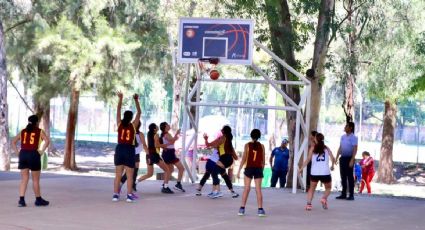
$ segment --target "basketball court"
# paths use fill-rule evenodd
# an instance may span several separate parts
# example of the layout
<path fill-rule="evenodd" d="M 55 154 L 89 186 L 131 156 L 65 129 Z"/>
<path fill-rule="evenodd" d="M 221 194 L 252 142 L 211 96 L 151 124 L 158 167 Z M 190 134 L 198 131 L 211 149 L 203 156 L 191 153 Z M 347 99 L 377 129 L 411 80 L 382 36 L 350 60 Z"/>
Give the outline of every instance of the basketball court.
<path fill-rule="evenodd" d="M 134 203 L 127 203 L 123 200 L 116 202 L 111 202 L 113 178 L 97 177 L 69 176 L 44 173 L 41 181 L 43 197 L 50 201 L 51 205 L 47 207 L 35 207 L 32 189 L 28 188 L 26 200 L 28 207 L 22 208 L 17 207 L 19 182 L 20 178 L 19 173 L 10 173 L 0 172 L 0 186 L 1 190 L 0 203 L 0 229 L 10 230 L 21 229 L 38 229 L 43 230 L 56 229 L 198 229 L 312 229 L 316 230 L 341 229 L 380 229 L 384 230 L 399 229 L 423 229 L 425 222 L 423 215 L 425 211 L 425 201 L 406 199 L 357 196 L 355 201 L 338 201 L 333 198 L 338 194 L 331 194 L 329 201 L 329 210 L 322 210 L 317 197 L 313 201 L 313 210 L 308 212 L 304 210 L 306 194 L 302 193 L 292 194 L 290 190 L 270 189 L 264 189 L 264 206 L 267 216 L 259 218 L 256 214 L 255 194 L 251 193 L 247 203 L 246 216 L 240 217 L 237 213 L 240 203 L 240 198 L 232 198 L 228 192 L 224 191 L 224 197 L 212 200 L 204 195 L 211 189 L 209 183 L 205 186 L 203 196 L 197 197 L 194 192 L 196 186 L 192 184 L 185 184 L 186 193 L 164 194 L 160 193 L 161 181 L 146 181 L 139 185 L 137 194 L 141 197 Z M 236 187 L 237 192 L 242 193 L 242 188 Z"/>

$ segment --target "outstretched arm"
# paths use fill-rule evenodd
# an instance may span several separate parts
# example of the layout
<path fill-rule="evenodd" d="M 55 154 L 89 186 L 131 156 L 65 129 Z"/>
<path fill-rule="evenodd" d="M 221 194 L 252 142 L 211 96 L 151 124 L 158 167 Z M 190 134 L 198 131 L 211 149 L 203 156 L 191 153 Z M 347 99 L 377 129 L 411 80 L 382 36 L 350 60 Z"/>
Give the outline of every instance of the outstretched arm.
<path fill-rule="evenodd" d="M 146 154 L 149 153 L 148 150 L 148 148 L 146 143 L 144 134 L 141 132 L 140 131 L 139 135 L 141 142 L 143 148 Z"/>
<path fill-rule="evenodd" d="M 117 92 L 117 95 L 119 99 L 117 107 L 117 115 L 116 119 L 117 118 L 116 122 L 117 126 L 120 124 L 121 120 L 121 111 L 123 96 L 122 92 Z"/>
<path fill-rule="evenodd" d="M 206 147 L 217 147 L 225 142 L 225 140 L 224 136 L 222 136 L 218 138 L 211 142 L 208 142 L 208 137 L 205 133 L 203 137 L 204 137 Z"/>
<path fill-rule="evenodd" d="M 140 121 L 141 113 L 141 109 L 139 101 L 139 97 L 138 94 L 134 94 L 133 96 L 134 102 L 135 100 L 136 110 L 136 114 L 135 118 L 133 122 L 134 127 L 137 127 Z"/>

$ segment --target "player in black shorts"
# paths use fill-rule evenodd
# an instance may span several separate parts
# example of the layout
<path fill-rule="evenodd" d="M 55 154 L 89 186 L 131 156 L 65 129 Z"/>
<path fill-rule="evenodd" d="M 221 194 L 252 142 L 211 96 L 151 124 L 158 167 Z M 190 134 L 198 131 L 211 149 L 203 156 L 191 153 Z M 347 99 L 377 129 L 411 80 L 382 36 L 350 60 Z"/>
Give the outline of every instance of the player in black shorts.
<path fill-rule="evenodd" d="M 331 191 L 332 182 L 331 175 L 330 171 L 334 169 L 335 159 L 330 150 L 324 143 L 324 137 L 322 133 L 317 133 L 315 138 L 316 138 L 315 144 L 313 148 L 310 148 L 307 158 L 299 169 L 299 173 L 301 173 L 303 168 L 311 161 L 311 166 L 310 187 L 308 191 L 307 198 L 307 204 L 305 209 L 308 211 L 312 210 L 312 201 L 316 187 L 319 180 L 323 183 L 325 187 L 325 191 L 321 200 L 320 201 L 324 209 L 328 209 L 327 199 Z M 329 160 L 332 160 L 332 165 L 333 166 L 329 167 Z"/>
<path fill-rule="evenodd" d="M 241 203 L 241 206 L 239 210 L 238 215 L 242 216 L 245 215 L 245 207 L 250 190 L 251 184 L 252 179 L 254 179 L 257 198 L 258 210 L 257 214 L 261 217 L 265 216 L 265 212 L 263 208 L 263 200 L 262 195 L 261 186 L 263 175 L 263 171 L 265 163 L 265 150 L 264 145 L 257 141 L 261 138 L 261 132 L 257 129 L 253 129 L 250 134 L 252 141 L 246 144 L 245 143 L 244 151 L 238 172 L 237 176 L 239 179 L 241 169 L 245 164 L 244 176 L 244 190 Z"/>
<path fill-rule="evenodd" d="M 174 165 L 178 168 L 178 173 L 177 182 L 173 189 L 179 190 L 177 191 L 186 192 L 185 191 L 182 186 L 181 181 L 183 176 L 184 170 L 184 168 L 180 160 L 176 155 L 176 151 L 174 145 L 175 141 L 179 138 L 180 130 L 180 129 L 175 132 L 177 133 L 173 136 L 169 133 L 170 129 L 170 125 L 166 122 L 161 122 L 160 125 L 161 134 L 160 137 L 161 144 L 167 144 L 167 148 L 163 148 L 162 154 L 162 158 L 169 168 L 171 174 L 174 170 Z"/>
<path fill-rule="evenodd" d="M 133 191 L 137 191 L 136 184 L 137 176 L 140 163 L 140 154 L 142 151 L 142 150 L 146 153 L 148 152 L 144 134 L 140 130 L 141 125 L 141 121 L 139 121 L 139 123 L 136 129 L 136 139 L 135 158 L 136 156 L 135 163 L 136 161 L 135 166 L 133 174 Z M 127 178 L 125 171 L 121 179 L 121 186 L 126 182 Z M 133 195 L 135 195 L 137 199 L 137 197 L 134 193 Z"/>
<path fill-rule="evenodd" d="M 118 143 L 116 147 L 115 152 L 114 159 L 115 169 L 114 192 L 112 200 L 113 202 L 119 201 L 120 187 L 121 179 L 124 169 L 127 177 L 127 197 L 126 201 L 132 203 L 136 198 L 133 192 L 133 174 L 136 162 L 135 151 L 136 129 L 140 122 L 141 110 L 137 94 L 134 94 L 133 98 L 137 109 L 136 115 L 133 121 L 133 112 L 129 110 L 125 111 L 124 114 L 123 119 L 121 119 L 121 111 L 123 96 L 122 92 L 118 92 L 117 95 L 119 99 L 117 107 L 117 120 L 116 120 L 118 128 Z"/>
<path fill-rule="evenodd" d="M 155 123 L 151 123 L 148 128 L 149 130 L 147 134 L 147 143 L 148 151 L 146 155 L 147 169 L 147 174 L 144 175 L 137 179 L 136 183 L 138 183 L 149 178 L 153 176 L 154 166 L 152 165 L 157 164 L 164 172 L 164 182 L 161 191 L 163 193 L 171 194 L 174 193 L 168 186 L 168 182 L 171 176 L 171 170 L 167 165 L 161 158 L 159 154 L 160 148 L 166 148 L 169 144 L 161 144 L 159 140 L 158 131 L 158 127 Z"/>
<path fill-rule="evenodd" d="M 37 206 L 45 206 L 49 205 L 49 201 L 44 200 L 41 196 L 40 187 L 40 183 L 41 163 L 40 159 L 42 154 L 43 154 L 50 143 L 48 136 L 44 132 L 44 131 L 38 128 L 39 120 L 36 115 L 33 115 L 28 118 L 28 124 L 12 141 L 12 147 L 15 152 L 19 157 L 18 167 L 21 171 L 21 181 L 20 185 L 19 194 L 20 198 L 18 204 L 19 207 L 26 207 L 25 195 L 29 179 L 29 171 L 31 171 L 32 178 L 33 184 L 33 188 L 36 199 L 35 204 Z M 18 152 L 17 143 L 19 140 L 21 143 L 21 147 Z M 45 141 L 43 146 L 40 150 L 39 148 L 42 141 Z"/>

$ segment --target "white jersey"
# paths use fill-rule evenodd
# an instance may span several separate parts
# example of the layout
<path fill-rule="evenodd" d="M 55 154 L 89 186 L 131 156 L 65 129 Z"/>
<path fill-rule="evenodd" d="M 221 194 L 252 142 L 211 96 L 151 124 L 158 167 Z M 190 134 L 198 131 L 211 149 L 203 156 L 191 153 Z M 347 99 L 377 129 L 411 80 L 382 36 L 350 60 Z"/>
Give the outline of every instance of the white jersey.
<path fill-rule="evenodd" d="M 210 160 L 216 163 L 218 160 L 219 162 L 219 155 L 218 150 L 214 148 L 212 151 L 212 153 L 209 158 Z"/>
<path fill-rule="evenodd" d="M 137 132 L 135 136 L 136 138 L 136 142 L 137 140 L 138 145 L 135 150 L 135 153 L 136 155 L 141 153 L 143 149 L 143 146 L 141 141 L 140 136 Z"/>
<path fill-rule="evenodd" d="M 174 147 L 175 149 L 174 144 L 169 144 L 170 142 L 166 139 L 165 134 L 163 138 L 162 137 L 163 143 L 164 144 L 168 145 L 167 146 L 166 149 L 174 149 Z"/>
<path fill-rule="evenodd" d="M 316 153 L 313 153 L 311 161 L 312 165 L 311 166 L 311 175 L 316 176 L 321 176 L 330 175 L 329 156 L 328 150 L 325 148 L 324 152 L 326 153 L 320 155 Z"/>

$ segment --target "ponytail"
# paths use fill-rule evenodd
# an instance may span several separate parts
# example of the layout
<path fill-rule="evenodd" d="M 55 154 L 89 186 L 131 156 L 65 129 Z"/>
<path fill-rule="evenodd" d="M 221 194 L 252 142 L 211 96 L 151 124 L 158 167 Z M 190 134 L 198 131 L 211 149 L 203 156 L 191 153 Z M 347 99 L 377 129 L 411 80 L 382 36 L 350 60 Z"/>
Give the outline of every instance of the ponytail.
<path fill-rule="evenodd" d="M 31 131 L 35 129 L 37 126 L 37 124 L 39 120 L 37 115 L 32 115 L 28 117 L 28 123 L 26 127 L 27 132 L 28 131 Z"/>

